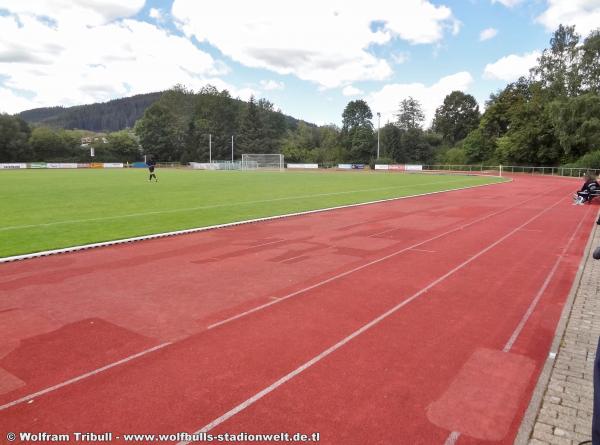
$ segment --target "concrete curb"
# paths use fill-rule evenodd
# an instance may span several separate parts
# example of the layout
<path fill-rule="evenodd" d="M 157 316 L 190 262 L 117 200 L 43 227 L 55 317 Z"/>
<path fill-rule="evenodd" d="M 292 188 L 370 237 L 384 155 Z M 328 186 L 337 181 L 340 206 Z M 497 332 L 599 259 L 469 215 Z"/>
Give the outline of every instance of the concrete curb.
<path fill-rule="evenodd" d="M 392 201 L 459 191 L 475 188 L 499 185 L 514 181 L 511 179 L 501 182 L 464 187 L 453 189 L 385 199 L 312 210 L 272 216 L 215 225 L 161 233 L 147 235 L 135 237 L 88 244 L 26 254 L 0 258 L 0 264 L 9 262 L 18 261 L 53 255 L 61 254 L 96 248 L 110 246 L 160 238 L 188 234 L 216 229 L 260 222 L 324 212 L 333 210 L 363 206 Z"/>

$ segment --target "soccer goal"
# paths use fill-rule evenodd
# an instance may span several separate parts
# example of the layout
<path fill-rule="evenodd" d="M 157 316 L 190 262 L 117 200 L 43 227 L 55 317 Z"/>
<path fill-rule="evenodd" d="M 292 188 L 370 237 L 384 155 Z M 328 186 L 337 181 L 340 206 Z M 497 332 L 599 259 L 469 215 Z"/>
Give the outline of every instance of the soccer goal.
<path fill-rule="evenodd" d="M 284 156 L 281 154 L 242 154 L 242 170 L 251 170 L 262 169 L 277 170 L 284 171 Z"/>

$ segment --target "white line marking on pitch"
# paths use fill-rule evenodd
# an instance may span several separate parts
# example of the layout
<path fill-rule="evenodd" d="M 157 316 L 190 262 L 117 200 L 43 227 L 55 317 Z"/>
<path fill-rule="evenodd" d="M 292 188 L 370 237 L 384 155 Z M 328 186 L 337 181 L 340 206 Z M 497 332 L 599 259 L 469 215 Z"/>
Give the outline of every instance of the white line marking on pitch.
<path fill-rule="evenodd" d="M 278 300 L 269 302 L 251 309 L 208 326 L 207 331 L 243 317 L 283 301 L 321 286 L 388 259 L 450 234 L 456 232 L 516 207 L 520 206 L 537 198 L 531 198 L 522 202 L 476 219 L 471 222 L 412 245 L 397 251 L 378 259 L 333 276 L 320 282 L 281 297 Z"/>
<path fill-rule="evenodd" d="M 345 209 L 413 198 L 466 190 L 476 188 L 505 184 L 506 182 L 491 183 L 475 185 L 455 188 L 437 191 L 369 201 L 337 206 L 271 216 L 233 222 L 209 226 L 205 226 L 175 231 L 157 233 L 135 237 L 95 243 L 75 246 L 64 248 L 0 258 L 0 263 L 18 261 L 52 255 L 75 252 L 92 248 L 105 247 L 134 242 L 143 241 L 172 236 L 184 235 L 189 234 L 218 229 L 225 230 L 236 226 L 260 222 L 269 221 L 307 215 L 322 213 L 334 210 Z"/>
<path fill-rule="evenodd" d="M 565 198 L 562 198 L 551 206 L 547 207 L 537 214 L 519 226 L 497 240 L 471 257 L 432 282 L 405 300 L 363 326 L 332 346 L 294 370 L 289 373 L 219 417 L 193 433 L 198 434 L 209 431 L 250 406 L 285 383 L 334 352 L 355 338 L 373 327 L 425 293 L 449 277 L 486 253 L 524 227 L 545 213 L 557 206 Z M 190 441 L 181 441 L 176 445 L 188 445 Z"/>
<path fill-rule="evenodd" d="M 437 253 L 437 251 L 431 250 L 422 249 L 418 249 L 414 248 L 416 249 L 410 249 L 413 251 L 429 253 Z"/>
<path fill-rule="evenodd" d="M 541 297 L 549 285 L 557 270 L 559 265 L 575 238 L 576 233 L 578 232 L 584 220 L 589 212 L 589 210 L 580 221 L 553 266 L 533 300 L 509 339 L 503 349 L 502 352 L 509 352 L 518 338 L 528 320 L 537 306 Z M 454 445 L 462 433 L 453 430 L 443 445 Z M 553 360 L 552 354 L 550 354 L 550 355 Z"/>
<path fill-rule="evenodd" d="M 174 213 L 217 208 L 273 202 L 318 197 L 333 196 L 366 192 L 397 189 L 412 187 L 415 185 L 400 185 L 395 186 L 335 192 L 306 195 L 300 195 L 285 197 L 251 201 L 231 202 L 226 203 L 202 206 L 167 210 L 135 213 L 94 218 L 57 221 L 48 223 L 44 223 L 14 226 L 0 227 L 0 231 L 6 231 L 30 228 L 69 224 L 111 220 L 143 216 Z M 420 184 L 423 186 L 439 184 L 446 181 L 436 181 Z M 462 179 L 457 181 L 453 181 L 453 183 L 460 183 L 466 181 Z"/>
<path fill-rule="evenodd" d="M 155 351 L 163 348 L 171 344 L 171 342 L 167 342 L 145 350 L 130 356 L 97 369 L 61 383 L 28 395 L 8 403 L 0 406 L 0 411 L 1 411 L 24 402 L 29 401 L 35 398 L 80 381 L 87 378 L 101 373 L 105 371 Z"/>

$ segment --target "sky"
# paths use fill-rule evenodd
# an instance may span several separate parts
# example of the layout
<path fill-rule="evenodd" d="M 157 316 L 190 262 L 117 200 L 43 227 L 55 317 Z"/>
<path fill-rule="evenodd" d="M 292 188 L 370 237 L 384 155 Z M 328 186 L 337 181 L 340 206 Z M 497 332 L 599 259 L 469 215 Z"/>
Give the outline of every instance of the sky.
<path fill-rule="evenodd" d="M 303 0 L 218 0 L 0 0 L 0 112 L 11 114 L 38 107 L 79 105 L 163 90 L 179 84 L 196 91 L 208 83 L 246 101 L 251 95 L 269 100 L 284 113 L 317 124 L 340 124 L 342 112 L 349 101 L 363 99 L 369 104 L 377 127 L 377 113 L 381 113 L 381 125 L 394 120 L 401 101 L 410 96 L 421 101 L 428 125 L 445 96 L 456 89 L 474 95 L 482 109 L 490 94 L 529 72 L 559 24 L 574 25 L 583 37 L 600 24 L 600 0 Z"/>

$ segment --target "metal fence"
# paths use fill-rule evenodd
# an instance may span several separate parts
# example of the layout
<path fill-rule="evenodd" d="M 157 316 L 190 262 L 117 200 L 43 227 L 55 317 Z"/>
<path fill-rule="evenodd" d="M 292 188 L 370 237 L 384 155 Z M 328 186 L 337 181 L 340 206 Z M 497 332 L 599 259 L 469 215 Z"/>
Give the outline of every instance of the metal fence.
<path fill-rule="evenodd" d="M 570 177 L 582 177 L 585 173 L 590 172 L 597 176 L 600 176 L 600 169 L 588 168 L 555 167 L 541 166 L 523 166 L 487 165 L 483 164 L 473 165 L 458 165 L 434 164 L 432 165 L 422 165 L 423 171 L 472 172 L 482 174 L 494 174 L 499 175 L 501 170 L 504 173 L 516 173 L 538 175 L 563 176 Z M 217 170 L 236 170 L 240 169 L 240 161 L 213 161 Z M 184 164 L 176 162 L 159 162 L 156 167 L 163 168 L 190 168 L 190 164 Z M 318 168 L 328 168 L 337 167 L 337 163 L 321 163 Z"/>
<path fill-rule="evenodd" d="M 189 164 L 183 164 L 179 162 L 157 162 L 156 165 L 157 168 L 189 168 Z"/>
<path fill-rule="evenodd" d="M 422 170 L 431 171 L 447 171 L 466 172 L 489 173 L 500 173 L 500 169 L 504 173 L 517 173 L 537 175 L 565 176 L 570 177 L 582 177 L 585 173 L 590 172 L 596 175 L 600 175 L 600 169 L 586 168 L 555 167 L 535 166 L 521 166 L 477 165 L 443 165 L 424 165 Z"/>

